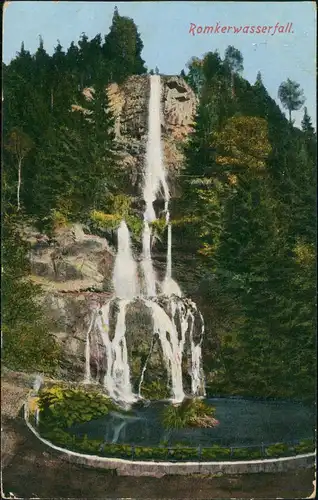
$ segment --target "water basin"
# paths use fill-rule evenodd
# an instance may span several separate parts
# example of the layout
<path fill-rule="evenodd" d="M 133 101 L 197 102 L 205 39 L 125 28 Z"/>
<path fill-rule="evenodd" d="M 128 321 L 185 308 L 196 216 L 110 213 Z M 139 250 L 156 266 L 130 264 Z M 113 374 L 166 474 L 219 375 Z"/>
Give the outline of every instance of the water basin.
<path fill-rule="evenodd" d="M 135 409 L 133 415 L 127 416 L 114 412 L 102 418 L 72 427 L 71 432 L 79 436 L 86 434 L 90 439 L 103 439 L 108 442 L 146 446 L 156 446 L 166 441 L 172 446 L 178 443 L 194 446 L 210 446 L 214 444 L 225 446 L 247 446 L 258 445 L 262 443 L 288 442 L 300 440 L 306 438 L 313 438 L 316 420 L 314 408 L 297 402 L 251 400 L 226 398 L 212 398 L 205 401 L 216 409 L 215 416 L 220 423 L 216 428 L 192 428 L 170 431 L 165 430 L 161 423 L 161 415 L 166 403 L 162 402 L 155 402 L 146 407 Z"/>

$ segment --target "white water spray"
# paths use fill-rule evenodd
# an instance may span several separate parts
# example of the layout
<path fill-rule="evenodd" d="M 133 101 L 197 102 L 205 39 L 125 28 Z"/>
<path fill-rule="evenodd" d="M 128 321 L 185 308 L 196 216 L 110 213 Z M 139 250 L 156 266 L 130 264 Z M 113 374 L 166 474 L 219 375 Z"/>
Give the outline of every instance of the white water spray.
<path fill-rule="evenodd" d="M 113 283 L 115 291 L 115 296 L 124 299 L 132 299 L 138 295 L 139 290 L 137 274 L 137 267 L 132 254 L 130 236 L 128 228 L 124 220 L 122 221 L 118 229 L 118 248 L 115 263 L 113 277 Z"/>
<path fill-rule="evenodd" d="M 151 256 L 151 230 L 146 219 L 144 222 L 143 241 L 143 252 L 142 267 L 145 281 L 146 289 L 146 296 L 150 297 L 154 297 L 156 294 L 156 277 L 155 272 L 153 268 Z"/>
<path fill-rule="evenodd" d="M 106 349 L 107 364 L 107 368 L 104 380 L 104 384 L 108 391 L 110 396 L 116 400 L 130 403 L 136 401 L 136 396 L 133 394 L 130 379 L 130 369 L 128 361 L 127 347 L 125 334 L 126 332 L 126 326 L 125 322 L 126 316 L 126 308 L 130 300 L 120 300 L 118 305 L 119 307 L 116 324 L 114 337 L 110 341 L 109 330 L 109 322 L 110 302 L 101 308 L 98 324 L 100 333 Z"/>
<path fill-rule="evenodd" d="M 33 384 L 33 391 L 37 394 L 42 385 L 44 381 L 43 375 L 40 374 L 36 374 L 35 377 Z"/>
<path fill-rule="evenodd" d="M 143 195 L 146 205 L 145 218 L 148 222 L 152 222 L 157 218 L 154 210 L 153 203 L 156 199 L 160 188 L 162 188 L 166 204 L 170 198 L 164 165 L 161 138 L 161 84 L 159 75 L 152 75 L 150 78 L 150 94 L 148 120 L 148 135 L 146 155 L 146 164 Z"/>
<path fill-rule="evenodd" d="M 162 287 L 163 293 L 168 296 L 175 295 L 181 297 L 182 293 L 180 288 L 178 284 L 172 279 L 172 231 L 171 224 L 169 220 L 169 213 L 168 211 L 166 219 L 168 222 L 168 230 L 167 253 L 167 266 L 166 275 Z"/>
<path fill-rule="evenodd" d="M 182 354 L 179 343 L 178 344 L 177 332 L 171 320 L 164 310 L 155 302 L 145 300 L 146 306 L 151 310 L 154 323 L 154 333 L 158 334 L 161 344 L 167 368 L 168 373 L 171 377 L 171 389 L 174 402 L 180 402 L 183 400 L 185 395 L 183 390 L 182 371 Z"/>

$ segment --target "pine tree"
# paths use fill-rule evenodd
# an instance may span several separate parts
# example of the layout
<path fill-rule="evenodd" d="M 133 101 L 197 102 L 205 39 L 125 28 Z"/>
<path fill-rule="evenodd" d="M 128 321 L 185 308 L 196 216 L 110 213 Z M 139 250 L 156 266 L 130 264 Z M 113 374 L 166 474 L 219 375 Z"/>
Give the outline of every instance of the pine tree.
<path fill-rule="evenodd" d="M 243 56 L 241 52 L 233 46 L 228 46 L 225 52 L 224 63 L 229 67 L 230 71 L 236 73 L 240 73 L 242 72 L 244 68 L 243 63 Z"/>
<path fill-rule="evenodd" d="M 192 57 L 190 61 L 187 63 L 188 73 L 186 77 L 186 81 L 197 95 L 200 95 L 203 87 L 204 82 L 203 65 L 203 61 L 196 57 Z"/>
<path fill-rule="evenodd" d="M 225 52 L 224 62 L 224 66 L 228 69 L 231 75 L 231 86 L 232 96 L 233 98 L 235 93 L 234 88 L 234 75 L 242 73 L 244 68 L 243 63 L 243 57 L 240 51 L 233 46 L 228 46 Z"/>
<path fill-rule="evenodd" d="M 301 123 L 303 132 L 304 132 L 307 134 L 313 134 L 314 132 L 314 128 L 312 125 L 311 119 L 308 113 L 307 107 L 304 107 L 304 113 L 303 118 Z"/>
<path fill-rule="evenodd" d="M 305 98 L 303 94 L 303 90 L 299 88 L 301 86 L 297 82 L 293 81 L 288 78 L 286 82 L 282 82 L 279 88 L 278 92 L 278 96 L 281 101 L 284 108 L 288 109 L 289 115 L 289 121 L 291 124 L 291 112 L 300 109 L 303 105 L 305 101 Z"/>
<path fill-rule="evenodd" d="M 147 72 L 142 59 L 141 54 L 143 48 L 143 44 L 139 33 L 133 20 L 127 17 L 123 17 L 118 14 L 118 9 L 115 8 L 110 31 L 105 38 L 105 42 L 103 46 L 103 53 L 110 66 L 110 80 L 119 83 L 123 82 L 129 75 L 138 74 L 143 74 Z"/>
<path fill-rule="evenodd" d="M 77 106 L 69 116 L 68 121 L 61 125 L 55 133 L 50 132 L 37 159 L 37 174 L 34 182 L 35 190 L 34 207 L 35 211 L 42 219 L 46 217 L 49 225 L 51 220 L 49 214 L 53 215 L 58 212 L 67 220 L 86 220 L 90 211 L 104 206 L 107 201 L 107 197 L 114 189 L 118 179 L 116 154 L 114 141 L 113 118 L 110 112 L 107 94 L 104 86 L 92 90 L 92 100 L 85 100 L 81 93 L 79 93 Z"/>
<path fill-rule="evenodd" d="M 259 86 L 263 86 L 263 83 L 261 73 L 262 72 L 258 71 L 256 79 L 254 86 L 256 87 Z"/>

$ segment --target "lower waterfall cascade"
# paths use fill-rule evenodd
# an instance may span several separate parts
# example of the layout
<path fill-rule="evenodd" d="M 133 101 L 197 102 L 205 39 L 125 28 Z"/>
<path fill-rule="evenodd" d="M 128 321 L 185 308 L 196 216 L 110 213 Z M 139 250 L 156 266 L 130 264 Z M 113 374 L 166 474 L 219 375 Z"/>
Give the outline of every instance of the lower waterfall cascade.
<path fill-rule="evenodd" d="M 169 191 L 163 159 L 161 139 L 161 83 L 159 75 L 150 75 L 150 95 L 148 117 L 148 137 L 144 176 L 143 198 L 145 203 L 144 224 L 142 239 L 141 274 L 138 275 L 138 265 L 133 256 L 130 234 L 126 222 L 122 221 L 117 231 L 117 251 L 113 274 L 114 296 L 105 304 L 93 309 L 86 335 L 85 362 L 85 383 L 101 382 L 110 397 L 119 402 L 130 404 L 142 398 L 141 392 L 148 363 L 152 355 L 152 346 L 141 367 L 139 379 L 133 388 L 131 373 L 132 354 L 127 343 L 129 333 L 128 308 L 135 303 L 140 304 L 147 310 L 151 319 L 152 329 L 149 333 L 151 347 L 155 338 L 159 345 L 164 362 L 167 378 L 167 388 L 172 401 L 179 403 L 185 398 L 184 382 L 185 372 L 188 379 L 188 396 L 205 396 L 205 391 L 201 349 L 204 331 L 204 323 L 202 315 L 193 301 L 183 296 L 179 286 L 172 278 L 172 231 L 169 209 Z M 157 217 L 152 203 L 159 197 L 164 200 L 167 234 L 167 246 L 166 273 L 162 283 L 158 281 L 151 257 L 151 224 Z M 103 367 L 98 366 L 95 381 L 90 366 L 93 349 L 99 353 L 98 358 L 102 358 Z M 99 374 L 104 373 L 101 380 Z"/>

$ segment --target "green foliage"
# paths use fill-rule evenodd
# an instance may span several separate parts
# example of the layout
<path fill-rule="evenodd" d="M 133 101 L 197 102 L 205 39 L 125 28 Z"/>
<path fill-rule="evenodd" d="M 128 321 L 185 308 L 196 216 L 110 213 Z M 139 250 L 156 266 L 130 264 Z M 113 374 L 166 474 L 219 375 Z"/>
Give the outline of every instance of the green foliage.
<path fill-rule="evenodd" d="M 120 215 L 114 214 L 107 214 L 103 212 L 94 210 L 90 214 L 90 221 L 92 224 L 92 230 L 100 230 L 117 229 L 122 219 Z"/>
<path fill-rule="evenodd" d="M 108 60 L 112 79 L 119 83 L 125 80 L 129 74 L 142 74 L 147 72 L 141 57 L 141 53 L 143 48 L 143 44 L 134 21 L 127 17 L 120 16 L 116 7 L 115 9 L 110 30 L 105 39 L 104 52 Z"/>
<path fill-rule="evenodd" d="M 165 218 L 159 218 L 152 222 L 151 225 L 152 228 L 156 233 L 160 238 L 164 233 L 167 227 L 166 221 Z M 171 223 L 173 222 L 171 221 L 170 221 Z"/>
<path fill-rule="evenodd" d="M 109 83 L 122 81 L 130 75 L 147 73 L 141 55 L 143 44 L 133 20 L 122 16 L 115 12 L 111 29 L 103 41 L 100 33 L 90 40 L 83 32 L 77 44 L 73 42 L 65 51 L 59 41 L 51 57 L 46 51 L 43 39 L 39 38 L 39 46 L 35 54 L 31 55 L 22 44 L 20 53 L 8 65 L 4 65 L 4 112 L 5 116 L 4 129 L 5 144 L 4 157 L 8 202 L 20 205 L 31 215 L 41 229 L 52 230 L 60 224 L 59 218 L 69 221 L 86 220 L 90 211 L 97 210 L 107 212 L 106 207 L 110 198 L 123 190 L 123 172 L 119 167 L 117 160 L 113 118 L 109 106 L 106 88 Z M 21 193 L 17 193 L 18 169 L 22 175 Z"/>
<path fill-rule="evenodd" d="M 229 459 L 231 454 L 231 450 L 229 448 L 225 448 L 217 445 L 212 445 L 211 447 L 207 448 L 202 448 L 201 457 L 206 460 L 217 460 L 215 459 L 224 460 Z"/>
<path fill-rule="evenodd" d="M 52 372 L 56 369 L 59 359 L 59 350 L 53 336 L 49 333 L 53 326 L 47 320 L 45 311 L 41 306 L 41 288 L 31 282 L 29 276 L 30 266 L 28 258 L 29 245 L 22 240 L 19 229 L 20 224 L 24 222 L 21 216 L 17 217 L 13 211 L 10 215 L 6 213 L 3 218 L 2 247 L 3 257 L 2 280 L 2 298 L 3 312 L 2 319 L 3 347 L 2 360 L 7 367 L 16 370 L 34 370 Z"/>
<path fill-rule="evenodd" d="M 295 110 L 299 110 L 303 105 L 305 101 L 305 98 L 303 94 L 303 90 L 299 88 L 300 84 L 296 82 L 291 80 L 288 77 L 287 81 L 281 83 L 278 92 L 278 96 L 281 101 L 284 108 L 288 109 L 289 113 L 289 120 L 291 124 L 291 112 Z"/>
<path fill-rule="evenodd" d="M 76 423 L 86 422 L 104 415 L 108 414 L 109 410 L 117 408 L 109 398 L 95 391 L 88 392 L 81 389 L 72 389 L 61 386 L 57 386 L 50 388 L 41 390 L 39 394 L 39 408 L 41 412 L 41 421 L 47 428 L 57 428 L 61 429 L 69 427 Z"/>
<path fill-rule="evenodd" d="M 107 207 L 110 213 L 105 213 L 101 211 L 94 210 L 90 213 L 89 218 L 92 230 L 114 230 L 118 228 L 122 220 L 125 220 L 129 229 L 136 240 L 140 240 L 143 228 L 143 222 L 138 216 L 134 214 L 131 208 L 132 201 L 130 196 L 122 194 L 120 195 L 110 195 Z"/>
<path fill-rule="evenodd" d="M 132 234 L 135 239 L 135 240 L 140 241 L 143 229 L 143 222 L 141 218 L 135 215 L 132 215 L 128 216 L 126 221 L 128 228 Z"/>
<path fill-rule="evenodd" d="M 307 440 L 303 440 L 301 441 L 294 447 L 296 455 L 297 454 L 302 454 L 315 452 L 315 444 L 314 440 L 308 439 Z"/>
<path fill-rule="evenodd" d="M 277 443 L 275 444 L 270 446 L 266 448 L 266 455 L 269 457 L 277 457 L 286 456 L 290 455 L 289 446 L 283 443 Z"/>
<path fill-rule="evenodd" d="M 217 422 L 213 418 L 215 412 L 214 408 L 209 406 L 203 401 L 199 399 L 185 399 L 180 405 L 170 405 L 165 407 L 163 411 L 162 422 L 165 429 L 180 429 L 188 427 L 214 426 Z"/>
<path fill-rule="evenodd" d="M 240 51 L 233 46 L 228 46 L 225 52 L 224 63 L 225 65 L 229 67 L 230 71 L 237 72 L 239 73 L 243 71 L 244 67 L 243 66 L 243 57 Z"/>
<path fill-rule="evenodd" d="M 313 246 L 315 242 L 315 158 L 316 136 L 305 111 L 303 132 L 291 127 L 277 104 L 270 98 L 259 73 L 254 87 L 236 74 L 229 79 L 229 61 L 221 61 L 217 53 L 210 53 L 195 64 L 199 75 L 203 75 L 197 114 L 192 132 L 185 147 L 186 164 L 183 174 L 183 191 L 176 219 L 189 221 L 175 228 L 174 241 L 186 263 L 194 251 L 198 261 L 196 275 L 200 285 L 197 293 L 202 297 L 202 311 L 207 326 L 205 353 L 205 373 L 210 372 L 214 392 L 230 394 L 314 398 L 315 335 Z M 292 104 L 297 110 L 303 98 L 298 88 L 291 97 L 298 97 Z"/>
<path fill-rule="evenodd" d="M 256 448 L 234 448 L 232 451 L 232 455 L 230 456 L 234 459 L 239 460 L 245 460 L 258 459 L 262 458 L 262 454 L 260 449 L 255 447 Z"/>
<path fill-rule="evenodd" d="M 155 380 L 153 381 L 148 383 L 144 383 L 142 384 L 141 393 L 144 398 L 151 400 L 160 400 L 168 398 L 170 394 L 169 390 L 165 384 L 159 380 Z"/>

